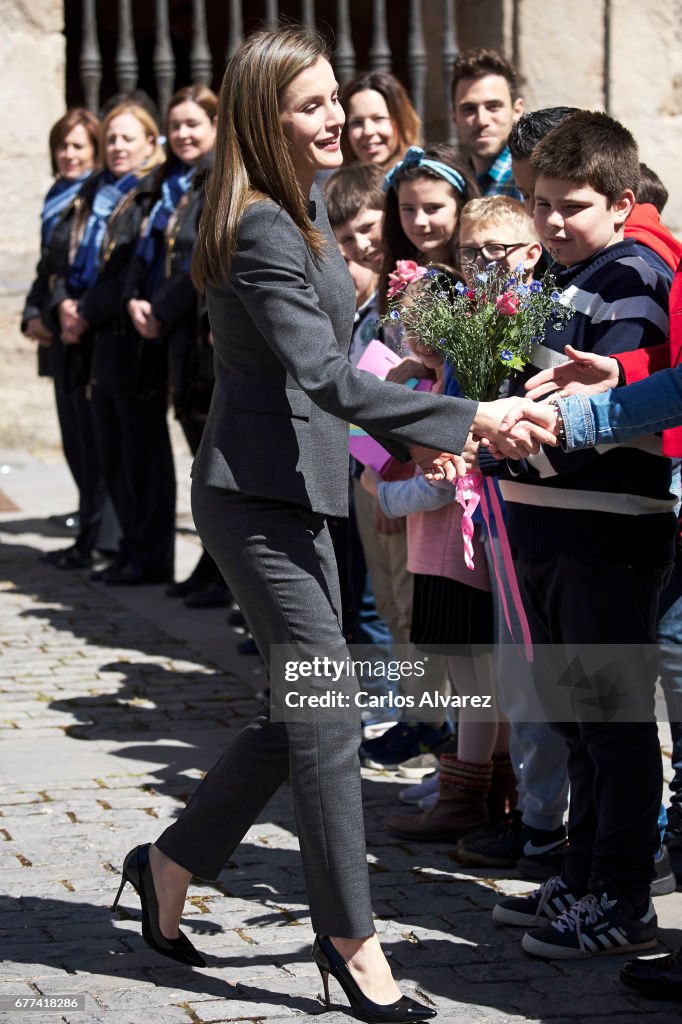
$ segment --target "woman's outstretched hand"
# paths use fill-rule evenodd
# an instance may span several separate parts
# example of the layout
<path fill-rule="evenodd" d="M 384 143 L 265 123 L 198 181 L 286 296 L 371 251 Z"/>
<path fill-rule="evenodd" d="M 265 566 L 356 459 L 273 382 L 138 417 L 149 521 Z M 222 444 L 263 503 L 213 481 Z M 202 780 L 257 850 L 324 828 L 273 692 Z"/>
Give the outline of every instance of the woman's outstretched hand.
<path fill-rule="evenodd" d="M 544 370 L 530 378 L 526 383 L 527 397 L 535 400 L 560 389 L 562 398 L 579 392 L 590 394 L 603 392 L 617 385 L 619 380 L 619 365 L 616 359 L 589 352 L 580 352 L 568 344 L 564 349 L 569 361 L 558 366 Z"/>
<path fill-rule="evenodd" d="M 557 411 L 554 406 L 543 403 L 536 403 L 525 398 L 510 398 L 479 403 L 472 427 L 473 434 L 502 456 L 514 459 L 524 458 L 538 452 L 541 445 L 548 444 L 553 446 L 557 445 Z"/>

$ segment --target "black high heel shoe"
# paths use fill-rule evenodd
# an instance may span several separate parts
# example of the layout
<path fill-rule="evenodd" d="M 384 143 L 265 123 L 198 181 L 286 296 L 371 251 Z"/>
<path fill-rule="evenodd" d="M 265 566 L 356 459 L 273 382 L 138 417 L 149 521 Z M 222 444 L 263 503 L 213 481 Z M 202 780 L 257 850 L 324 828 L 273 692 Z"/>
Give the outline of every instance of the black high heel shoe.
<path fill-rule="evenodd" d="M 115 910 L 126 882 L 130 882 L 139 895 L 142 909 L 142 936 L 150 947 L 161 954 L 179 962 L 196 967 L 206 967 L 206 961 L 181 931 L 177 939 L 169 939 L 162 935 L 159 925 L 159 909 L 149 859 L 149 843 L 136 847 L 127 854 L 123 865 L 121 882 L 111 910 Z"/>
<path fill-rule="evenodd" d="M 369 1024 L 408 1024 L 433 1018 L 437 1015 L 435 1010 L 405 996 L 389 1004 L 380 1004 L 371 1000 L 362 992 L 345 962 L 328 937 L 317 935 L 313 944 L 312 955 L 322 977 L 326 1008 L 330 1006 L 328 979 L 329 973 L 337 980 L 345 992 L 355 1016 Z"/>

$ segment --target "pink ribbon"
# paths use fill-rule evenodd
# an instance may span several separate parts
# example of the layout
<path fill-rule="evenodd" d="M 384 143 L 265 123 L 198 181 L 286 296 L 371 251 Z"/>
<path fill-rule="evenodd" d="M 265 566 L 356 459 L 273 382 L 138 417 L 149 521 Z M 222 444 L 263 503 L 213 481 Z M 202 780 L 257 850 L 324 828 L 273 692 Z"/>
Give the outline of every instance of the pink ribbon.
<path fill-rule="evenodd" d="M 498 591 L 508 631 L 512 639 L 516 642 L 506 595 L 504 581 L 508 583 L 511 598 L 520 626 L 526 659 L 529 663 L 533 663 L 533 649 L 529 625 L 520 594 L 504 519 L 498 495 L 494 483 L 484 477 L 482 473 L 474 472 L 458 478 L 456 484 L 456 499 L 463 509 L 462 526 L 465 564 L 470 570 L 474 569 L 473 535 L 474 531 L 473 514 L 480 503 L 484 520 L 490 539 L 490 547 Z M 491 509 L 488 504 L 488 499 L 492 508 L 492 519 L 495 523 L 502 556 L 502 568 L 499 563 L 491 525 Z"/>
<path fill-rule="evenodd" d="M 474 571 L 474 553 L 473 544 L 474 530 L 473 515 L 481 499 L 481 484 L 483 477 L 480 472 L 468 473 L 463 477 L 458 477 L 456 483 L 456 499 L 464 511 L 461 525 L 464 547 L 464 558 L 466 566 L 469 570 Z"/>

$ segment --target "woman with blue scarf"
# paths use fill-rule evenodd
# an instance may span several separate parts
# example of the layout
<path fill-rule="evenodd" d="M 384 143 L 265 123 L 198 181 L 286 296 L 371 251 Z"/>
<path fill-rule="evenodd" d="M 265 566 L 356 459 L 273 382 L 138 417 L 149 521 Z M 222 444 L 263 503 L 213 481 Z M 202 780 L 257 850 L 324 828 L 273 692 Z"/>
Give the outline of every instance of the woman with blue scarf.
<path fill-rule="evenodd" d="M 213 384 L 213 352 L 208 340 L 208 322 L 199 305 L 199 298 L 191 282 L 190 267 L 214 144 L 217 97 L 205 85 L 191 85 L 176 92 L 169 104 L 166 127 L 169 149 L 168 162 L 158 171 L 151 195 L 138 197 L 148 210 L 130 267 L 124 295 L 132 322 L 149 347 L 161 347 L 168 355 L 170 384 L 175 414 L 181 425 L 192 453 L 197 451 L 209 407 Z M 167 592 L 170 597 L 183 597 L 190 608 L 227 605 L 231 597 L 212 558 L 205 551 L 188 579 L 172 584 Z"/>
<path fill-rule="evenodd" d="M 148 467 L 163 464 L 171 466 L 170 501 L 175 500 L 171 450 L 165 418 L 165 383 L 159 382 L 151 391 L 145 379 L 149 374 L 140 340 L 126 316 L 121 299 L 123 284 L 140 229 L 141 213 L 134 196 L 150 172 L 163 161 L 156 124 L 145 109 L 133 103 L 125 103 L 111 109 L 102 122 L 102 140 L 105 169 L 86 182 L 69 219 L 71 261 L 62 268 L 53 292 L 53 301 L 58 308 L 65 343 L 92 349 L 89 383 L 94 431 L 104 480 L 120 524 L 122 537 L 115 565 L 100 575 L 116 574 L 133 560 L 150 574 L 165 580 L 172 577 L 173 545 L 157 536 L 157 517 L 149 512 L 150 506 L 165 509 L 169 496 L 152 493 Z M 155 364 L 150 377 L 159 376 Z M 164 532 L 172 534 L 172 523 Z"/>
<path fill-rule="evenodd" d="M 46 195 L 41 215 L 41 256 L 22 316 L 22 332 L 38 344 L 38 371 L 41 376 L 52 376 L 64 455 L 79 492 L 79 532 L 74 545 L 45 554 L 42 559 L 66 570 L 90 564 L 90 555 L 98 530 L 104 492 L 101 486 L 99 466 L 92 428 L 89 404 L 86 397 L 87 367 L 83 357 L 85 353 L 63 343 L 59 322 L 52 309 L 50 282 L 51 276 L 68 252 L 68 215 L 84 182 L 91 176 L 98 161 L 99 147 L 99 123 L 94 114 L 84 108 L 72 108 L 54 124 L 48 137 L 53 172 L 56 179 Z"/>

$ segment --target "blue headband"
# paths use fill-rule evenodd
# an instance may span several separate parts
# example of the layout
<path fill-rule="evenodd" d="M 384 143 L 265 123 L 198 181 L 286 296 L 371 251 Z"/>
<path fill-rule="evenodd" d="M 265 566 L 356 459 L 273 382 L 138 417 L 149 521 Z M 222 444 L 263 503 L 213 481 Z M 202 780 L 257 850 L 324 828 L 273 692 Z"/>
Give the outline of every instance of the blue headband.
<path fill-rule="evenodd" d="M 461 193 L 466 194 L 467 188 L 465 180 L 459 172 L 447 164 L 425 157 L 425 151 L 420 147 L 413 146 L 408 149 L 402 161 L 398 163 L 386 174 L 383 184 L 383 191 L 387 191 L 391 188 L 397 189 L 396 177 L 403 169 L 411 167 L 421 167 L 429 169 L 445 180 Z"/>

